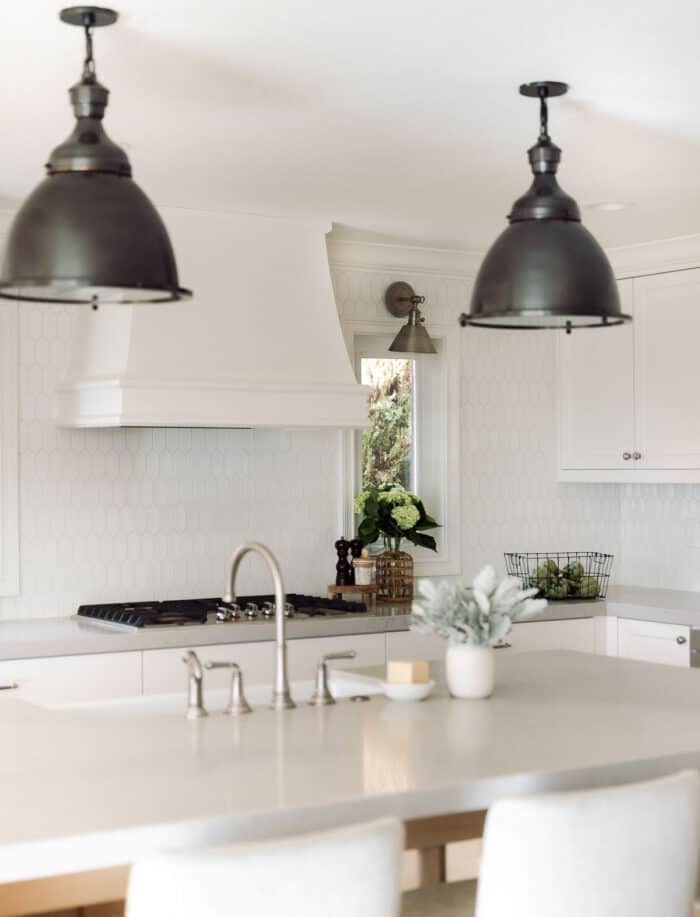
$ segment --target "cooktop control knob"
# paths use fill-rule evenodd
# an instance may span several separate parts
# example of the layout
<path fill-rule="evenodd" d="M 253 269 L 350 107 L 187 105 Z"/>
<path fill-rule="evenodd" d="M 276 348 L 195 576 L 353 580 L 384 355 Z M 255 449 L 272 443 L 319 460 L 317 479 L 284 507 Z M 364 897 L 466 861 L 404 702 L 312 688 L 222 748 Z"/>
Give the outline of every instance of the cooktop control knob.
<path fill-rule="evenodd" d="M 294 617 L 295 610 L 293 605 L 289 602 L 285 602 L 284 607 L 284 614 L 286 618 L 290 618 Z"/>
<path fill-rule="evenodd" d="M 246 606 L 245 610 L 245 614 L 248 619 L 252 620 L 256 618 L 260 609 L 257 603 L 249 602 Z"/>
<path fill-rule="evenodd" d="M 270 601 L 265 601 L 262 608 L 262 613 L 264 617 L 269 619 L 273 617 L 275 613 L 275 608 L 274 604 Z"/>
<path fill-rule="evenodd" d="M 217 606 L 216 615 L 216 621 L 220 623 L 226 623 L 238 620 L 240 619 L 240 606 L 235 603 L 223 603 L 223 602 Z"/>

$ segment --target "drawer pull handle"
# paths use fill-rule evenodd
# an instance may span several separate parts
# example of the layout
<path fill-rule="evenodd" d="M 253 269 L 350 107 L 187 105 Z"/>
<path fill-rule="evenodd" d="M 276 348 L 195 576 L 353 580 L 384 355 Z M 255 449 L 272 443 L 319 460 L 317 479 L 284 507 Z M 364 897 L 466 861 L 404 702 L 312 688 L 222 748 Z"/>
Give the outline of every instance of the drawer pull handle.
<path fill-rule="evenodd" d="M 0 691 L 4 691 L 17 689 L 20 686 L 16 683 L 10 683 L 6 684 L 1 684 L 0 687 Z"/>
<path fill-rule="evenodd" d="M 497 650 L 502 649 L 507 649 L 512 647 L 512 644 L 506 641 L 504 641 L 496 644 L 495 644 L 493 648 Z"/>
<path fill-rule="evenodd" d="M 676 639 L 676 643 L 680 645 L 684 645 L 687 641 L 686 637 L 682 636 L 678 636 Z"/>

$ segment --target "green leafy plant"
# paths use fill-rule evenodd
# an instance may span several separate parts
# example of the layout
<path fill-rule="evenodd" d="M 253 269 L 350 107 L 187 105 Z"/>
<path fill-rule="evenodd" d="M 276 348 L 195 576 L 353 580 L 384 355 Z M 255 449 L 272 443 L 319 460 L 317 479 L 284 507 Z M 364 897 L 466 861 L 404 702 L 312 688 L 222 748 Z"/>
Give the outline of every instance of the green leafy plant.
<path fill-rule="evenodd" d="M 398 482 L 405 487 L 410 486 L 412 443 L 412 407 L 413 361 L 397 359 L 374 359 L 363 370 L 363 381 L 372 386 L 368 401 L 368 414 L 371 426 L 362 432 L 362 479 L 364 487 L 373 487 Z"/>
<path fill-rule="evenodd" d="M 424 531 L 439 527 L 439 523 L 427 513 L 421 500 L 416 494 L 406 490 L 399 484 L 384 484 L 379 486 L 366 489 L 355 500 L 355 510 L 362 518 L 358 528 L 358 536 L 365 545 L 374 543 L 381 535 L 386 549 L 398 551 L 404 538 L 416 545 L 436 551 L 437 547 L 435 539 Z"/>
<path fill-rule="evenodd" d="M 470 586 L 442 581 L 438 584 L 426 579 L 419 581 L 418 588 L 420 598 L 413 602 L 411 629 L 421 633 L 434 633 L 453 643 L 480 646 L 493 646 L 505 639 L 510 632 L 513 622 L 537 614 L 547 606 L 547 600 L 532 598 L 539 590 L 535 587 L 523 590 L 519 578 L 507 577 L 498 583 L 494 567 L 488 566 L 482 569 Z"/>

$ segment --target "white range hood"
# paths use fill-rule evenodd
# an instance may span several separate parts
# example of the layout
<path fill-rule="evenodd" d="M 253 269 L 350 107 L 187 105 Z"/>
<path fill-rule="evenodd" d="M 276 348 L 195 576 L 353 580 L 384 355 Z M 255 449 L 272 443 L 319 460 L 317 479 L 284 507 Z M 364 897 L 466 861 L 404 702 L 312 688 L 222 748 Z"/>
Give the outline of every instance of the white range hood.
<path fill-rule="evenodd" d="M 157 305 L 105 306 L 96 312 L 82 308 L 78 315 L 67 377 L 57 393 L 57 423 L 71 427 L 148 426 L 224 427 L 345 428 L 367 426 L 367 388 L 356 383 L 342 334 L 331 285 L 325 241 L 327 226 L 301 221 L 245 215 L 173 210 L 163 213 L 176 251 L 181 282 L 195 290 L 193 300 Z"/>

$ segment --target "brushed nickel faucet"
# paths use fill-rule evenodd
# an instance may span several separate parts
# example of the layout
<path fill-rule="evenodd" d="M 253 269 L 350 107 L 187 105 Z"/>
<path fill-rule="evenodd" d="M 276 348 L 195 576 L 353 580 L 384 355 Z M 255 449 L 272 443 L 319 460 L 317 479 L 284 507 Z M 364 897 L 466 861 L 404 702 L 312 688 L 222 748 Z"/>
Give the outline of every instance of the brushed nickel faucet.
<path fill-rule="evenodd" d="M 224 602 L 231 603 L 236 602 L 235 582 L 239 566 L 244 556 L 249 553 L 256 553 L 265 561 L 272 575 L 274 584 L 276 637 L 274 678 L 271 707 L 276 710 L 289 709 L 296 706 L 291 697 L 288 679 L 286 649 L 285 594 L 280 567 L 271 551 L 260 543 L 250 542 L 240 546 L 234 551 L 231 561 L 229 578 L 226 592 L 223 598 Z"/>
<path fill-rule="evenodd" d="M 188 667 L 188 704 L 185 718 L 193 720 L 202 718 L 208 715 L 206 710 L 203 705 L 203 670 L 199 659 L 196 653 L 192 649 L 185 652 L 182 660 Z"/>

